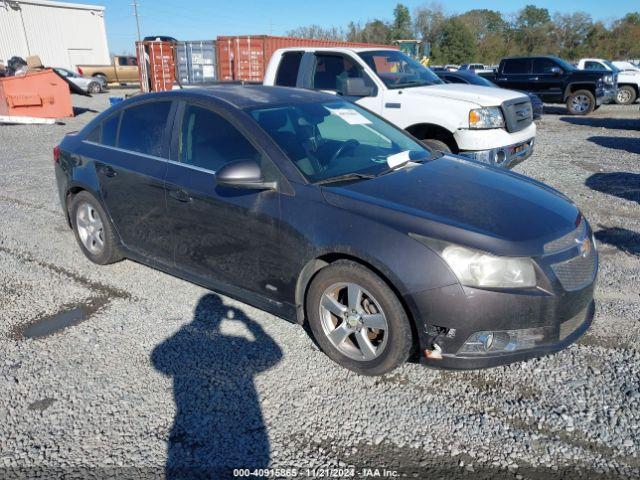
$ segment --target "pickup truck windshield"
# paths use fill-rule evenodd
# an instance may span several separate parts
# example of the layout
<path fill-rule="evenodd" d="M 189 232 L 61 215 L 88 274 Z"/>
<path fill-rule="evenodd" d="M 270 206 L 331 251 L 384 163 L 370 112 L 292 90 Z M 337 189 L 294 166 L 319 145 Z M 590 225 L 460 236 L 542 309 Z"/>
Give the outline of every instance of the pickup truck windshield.
<path fill-rule="evenodd" d="M 444 83 L 436 74 L 416 61 L 399 51 L 383 50 L 378 51 L 370 51 L 360 52 L 359 55 L 384 83 L 388 88 L 393 89 L 406 88 L 439 84 Z"/>
<path fill-rule="evenodd" d="M 330 178 L 347 176 L 349 180 L 374 176 L 389 171 L 388 157 L 404 152 L 414 161 L 422 161 L 431 156 L 431 152 L 422 145 L 403 132 L 354 104 L 343 101 L 324 103 L 306 103 L 266 108 L 250 109 L 249 113 L 260 126 L 280 147 L 303 175 L 311 182 L 319 182 Z"/>

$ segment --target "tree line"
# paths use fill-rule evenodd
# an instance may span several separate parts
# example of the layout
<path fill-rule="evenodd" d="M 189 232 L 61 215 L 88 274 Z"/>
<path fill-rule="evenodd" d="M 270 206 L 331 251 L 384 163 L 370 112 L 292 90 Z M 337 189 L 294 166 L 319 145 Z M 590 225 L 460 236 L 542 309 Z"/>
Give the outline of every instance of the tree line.
<path fill-rule="evenodd" d="M 288 31 L 287 35 L 296 37 L 383 44 L 390 44 L 396 39 L 419 39 L 431 46 L 431 64 L 460 63 L 474 61 L 493 64 L 505 56 L 546 54 L 556 55 L 569 60 L 576 60 L 583 57 L 596 57 L 614 59 L 640 58 L 640 12 L 632 12 L 609 24 L 595 20 L 586 12 L 558 13 L 551 14 L 548 9 L 529 5 L 514 14 L 505 16 L 501 12 L 488 9 L 474 9 L 461 14 L 447 14 L 441 4 L 435 3 L 416 8 L 412 14 L 406 6 L 400 3 L 394 8 L 392 20 L 374 19 L 363 23 L 351 22 L 345 27 L 324 28 L 318 25 L 309 25 Z"/>

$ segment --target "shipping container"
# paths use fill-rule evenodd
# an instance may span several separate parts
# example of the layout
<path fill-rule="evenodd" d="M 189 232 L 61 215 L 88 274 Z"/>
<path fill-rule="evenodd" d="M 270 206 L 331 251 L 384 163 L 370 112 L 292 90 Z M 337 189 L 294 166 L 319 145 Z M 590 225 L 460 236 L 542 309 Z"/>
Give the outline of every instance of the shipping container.
<path fill-rule="evenodd" d="M 175 62 L 176 46 L 175 42 L 161 41 L 143 41 L 141 42 L 136 42 L 136 46 L 139 69 L 140 84 L 142 92 L 155 92 L 172 90 L 175 82 L 175 74 L 176 66 Z"/>
<path fill-rule="evenodd" d="M 179 41 L 176 50 L 176 59 L 178 71 L 178 80 L 181 85 L 194 85 L 213 82 L 217 79 L 216 48 L 216 43 L 213 39 L 203 41 Z"/>
<path fill-rule="evenodd" d="M 262 35 L 254 36 L 218 36 L 217 41 L 218 79 L 222 81 L 239 80 L 253 82 L 262 82 L 268 62 L 275 51 L 282 48 L 295 47 L 351 47 L 398 48 L 393 46 L 351 42 L 344 42 L 286 37 L 278 37 Z"/>

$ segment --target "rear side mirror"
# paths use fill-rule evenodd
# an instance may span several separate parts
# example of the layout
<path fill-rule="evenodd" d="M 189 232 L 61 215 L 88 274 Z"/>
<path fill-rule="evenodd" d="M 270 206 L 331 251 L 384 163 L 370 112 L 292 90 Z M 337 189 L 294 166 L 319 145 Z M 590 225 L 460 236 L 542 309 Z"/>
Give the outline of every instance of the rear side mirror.
<path fill-rule="evenodd" d="M 551 71 L 552 74 L 556 75 L 560 75 L 564 72 L 563 71 L 560 67 L 555 66 L 557 67 L 552 67 L 550 71 Z"/>
<path fill-rule="evenodd" d="M 345 96 L 362 97 L 371 96 L 373 93 L 373 87 L 366 85 L 364 78 L 349 78 L 345 79 L 342 91 L 342 95 Z"/>
<path fill-rule="evenodd" d="M 265 182 L 263 176 L 260 166 L 254 160 L 239 160 L 225 165 L 216 172 L 216 180 L 218 185 L 233 188 L 261 190 L 275 190 L 277 186 L 276 182 Z"/>

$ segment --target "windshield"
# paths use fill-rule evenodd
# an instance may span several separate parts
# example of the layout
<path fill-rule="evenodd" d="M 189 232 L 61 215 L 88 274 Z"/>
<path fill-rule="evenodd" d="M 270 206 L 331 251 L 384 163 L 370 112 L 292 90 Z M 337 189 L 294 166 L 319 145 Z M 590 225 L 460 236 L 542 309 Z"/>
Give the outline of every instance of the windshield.
<path fill-rule="evenodd" d="M 620 69 L 614 65 L 611 61 L 604 60 L 603 63 L 609 67 L 614 73 L 616 73 L 620 72 Z"/>
<path fill-rule="evenodd" d="M 564 71 L 575 71 L 578 69 L 572 65 L 564 60 L 560 58 L 556 57 L 552 57 L 559 65 Z"/>
<path fill-rule="evenodd" d="M 251 109 L 249 112 L 266 133 L 276 142 L 303 175 L 312 183 L 347 174 L 375 175 L 388 171 L 390 163 L 386 161 L 390 156 L 402 153 L 414 160 L 424 160 L 432 154 L 421 144 L 403 132 L 365 110 L 351 103 L 343 101 L 322 103 L 310 103 L 264 108 Z"/>
<path fill-rule="evenodd" d="M 495 88 L 498 86 L 489 80 L 481 76 L 478 75 L 468 76 L 469 83 L 473 85 L 490 87 Z"/>
<path fill-rule="evenodd" d="M 359 55 L 378 76 L 385 84 L 388 88 L 393 89 L 442 84 L 443 82 L 436 74 L 416 61 L 399 51 L 382 50 L 380 51 L 370 51 L 360 52 Z"/>

